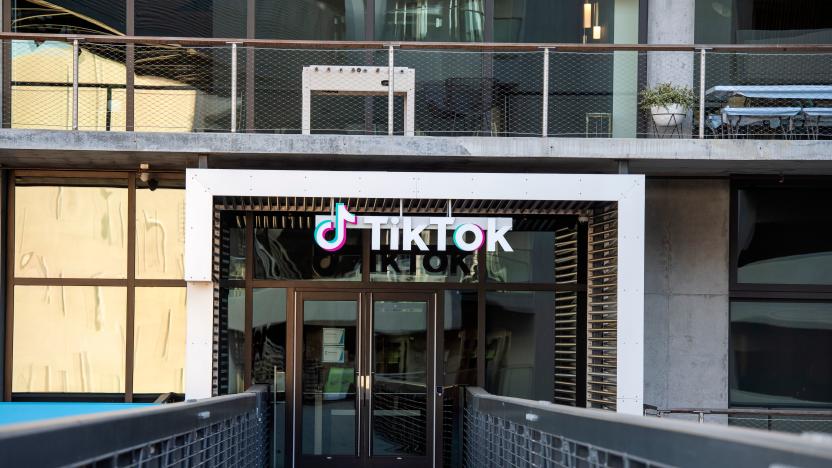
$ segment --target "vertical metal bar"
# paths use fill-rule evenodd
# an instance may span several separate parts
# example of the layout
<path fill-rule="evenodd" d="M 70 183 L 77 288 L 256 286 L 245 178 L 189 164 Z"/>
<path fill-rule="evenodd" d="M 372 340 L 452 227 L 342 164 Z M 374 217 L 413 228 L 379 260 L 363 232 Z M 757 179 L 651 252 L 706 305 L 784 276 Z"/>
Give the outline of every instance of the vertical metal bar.
<path fill-rule="evenodd" d="M 125 57 L 126 67 L 125 112 L 125 131 L 131 132 L 135 130 L 135 44 L 132 42 L 126 44 Z M 134 17 L 135 9 L 135 0 L 127 0 L 126 7 L 126 27 L 128 36 L 135 36 L 135 31 Z"/>
<path fill-rule="evenodd" d="M 542 122 L 541 137 L 548 137 L 548 122 L 549 80 L 549 48 L 544 48 L 543 63 L 543 72 L 542 95 Z"/>
<path fill-rule="evenodd" d="M 699 107 L 699 137 L 700 139 L 704 138 L 705 118 L 705 87 L 706 79 L 705 81 L 706 71 L 706 49 L 700 49 L 700 62 Z"/>
<path fill-rule="evenodd" d="M 388 50 L 388 135 L 394 135 L 394 49 L 393 45 L 389 45 Z"/>
<path fill-rule="evenodd" d="M 132 173 L 128 180 L 127 221 L 128 225 L 127 248 L 127 285 L 126 298 L 127 302 L 125 343 L 126 347 L 125 370 L 125 402 L 133 402 L 134 392 L 135 339 L 135 267 L 136 237 L 136 176 Z"/>
<path fill-rule="evenodd" d="M 231 104 L 230 127 L 230 132 L 236 132 L 237 122 L 237 55 L 237 43 L 232 43 L 231 46 Z"/>
<path fill-rule="evenodd" d="M 13 368 L 14 308 L 14 272 L 15 244 L 14 240 L 15 208 L 15 173 L 11 171 L 7 174 L 6 194 L 6 215 L 4 219 L 6 231 L 4 251 L 6 257 L 5 267 L 6 293 L 5 297 L 6 305 L 3 349 L 4 347 L 3 390 L 3 401 L 11 401 L 12 391 Z"/>
<path fill-rule="evenodd" d="M 79 91 L 78 87 L 79 75 L 79 39 L 73 39 L 73 51 L 72 72 L 73 76 L 72 91 L 72 130 L 78 130 L 78 95 Z"/>
<path fill-rule="evenodd" d="M 255 219 L 251 211 L 246 214 L 246 248 L 245 271 L 244 334 L 244 390 L 249 388 L 252 384 L 253 368 L 253 357 L 252 353 L 253 347 L 253 294 L 254 246 L 254 225 Z"/>

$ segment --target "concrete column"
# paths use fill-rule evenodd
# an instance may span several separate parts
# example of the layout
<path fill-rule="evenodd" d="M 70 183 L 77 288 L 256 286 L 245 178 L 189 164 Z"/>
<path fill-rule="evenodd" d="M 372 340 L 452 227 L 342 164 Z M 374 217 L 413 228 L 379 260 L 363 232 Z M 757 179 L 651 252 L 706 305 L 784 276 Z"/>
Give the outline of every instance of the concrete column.
<path fill-rule="evenodd" d="M 645 403 L 665 408 L 672 407 L 727 408 L 728 399 L 729 269 L 729 180 L 662 180 L 650 179 L 646 190 L 644 357 Z"/>
<path fill-rule="evenodd" d="M 694 34 L 695 0 L 649 0 L 647 25 L 648 33 L 648 44 L 693 44 L 695 40 Z M 698 93 L 698 88 L 694 88 L 694 54 L 690 52 L 652 52 L 648 54 L 647 85 L 651 87 L 664 82 L 691 87 Z M 691 128 L 692 112 L 689 112 L 687 120 L 683 128 L 683 135 L 691 136 Z"/>

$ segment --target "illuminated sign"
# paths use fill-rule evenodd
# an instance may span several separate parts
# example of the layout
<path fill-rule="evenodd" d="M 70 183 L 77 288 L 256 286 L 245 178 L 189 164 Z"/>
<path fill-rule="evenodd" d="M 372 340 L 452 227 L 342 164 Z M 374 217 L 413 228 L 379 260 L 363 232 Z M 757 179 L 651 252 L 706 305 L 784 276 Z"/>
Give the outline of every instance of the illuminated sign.
<path fill-rule="evenodd" d="M 408 251 L 415 250 L 428 252 L 429 248 L 422 236 L 424 230 L 438 230 L 436 251 L 446 251 L 447 245 L 446 240 L 449 230 L 454 247 L 465 252 L 477 251 L 485 245 L 486 251 L 496 251 L 498 245 L 503 251 L 510 252 L 514 251 L 504 236 L 512 229 L 512 218 L 440 217 L 382 216 L 357 216 L 349 212 L 342 203 L 337 203 L 334 216 L 316 216 L 314 235 L 317 245 L 328 252 L 334 252 L 339 250 L 345 245 L 348 229 L 369 229 L 371 233 L 371 250 L 381 250 L 381 236 L 383 231 L 389 233 L 389 249 Z"/>

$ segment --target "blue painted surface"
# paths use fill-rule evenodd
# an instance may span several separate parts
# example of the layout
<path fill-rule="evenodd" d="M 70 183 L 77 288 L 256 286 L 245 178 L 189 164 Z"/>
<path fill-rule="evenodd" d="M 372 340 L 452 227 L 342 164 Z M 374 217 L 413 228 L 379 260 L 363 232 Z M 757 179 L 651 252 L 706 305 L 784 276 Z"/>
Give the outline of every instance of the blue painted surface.
<path fill-rule="evenodd" d="M 152 403 L 76 403 L 54 402 L 0 402 L 0 425 L 36 421 L 71 416 L 91 414 L 154 406 Z"/>

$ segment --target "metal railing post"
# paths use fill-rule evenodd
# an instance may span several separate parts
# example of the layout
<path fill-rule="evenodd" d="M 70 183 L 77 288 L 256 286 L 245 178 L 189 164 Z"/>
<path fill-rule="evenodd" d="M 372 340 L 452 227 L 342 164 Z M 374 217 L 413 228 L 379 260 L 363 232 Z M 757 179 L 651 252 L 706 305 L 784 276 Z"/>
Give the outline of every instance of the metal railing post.
<path fill-rule="evenodd" d="M 73 39 L 73 50 L 72 73 L 73 78 L 72 89 L 72 130 L 79 130 L 79 112 L 78 108 L 79 104 L 79 39 Z"/>
<path fill-rule="evenodd" d="M 543 61 L 543 72 L 542 95 L 542 126 L 541 133 L 542 137 L 548 137 L 548 120 L 549 80 L 549 48 L 544 48 Z"/>
<path fill-rule="evenodd" d="M 706 72 L 706 51 L 704 48 L 700 50 L 700 67 L 699 100 L 699 138 L 704 139 L 705 119 L 705 91 L 706 82 L 705 78 Z"/>
<path fill-rule="evenodd" d="M 237 43 L 231 43 L 231 108 L 230 123 L 230 130 L 232 133 L 236 132 L 237 122 Z"/>
<path fill-rule="evenodd" d="M 388 135 L 394 135 L 394 48 L 392 44 L 388 46 Z"/>

